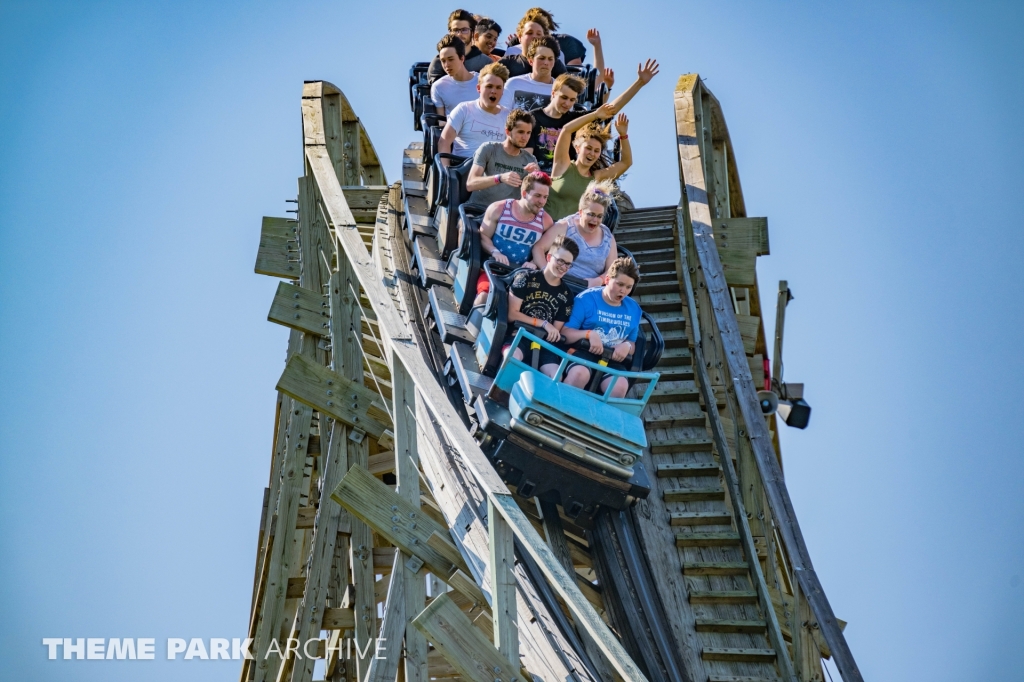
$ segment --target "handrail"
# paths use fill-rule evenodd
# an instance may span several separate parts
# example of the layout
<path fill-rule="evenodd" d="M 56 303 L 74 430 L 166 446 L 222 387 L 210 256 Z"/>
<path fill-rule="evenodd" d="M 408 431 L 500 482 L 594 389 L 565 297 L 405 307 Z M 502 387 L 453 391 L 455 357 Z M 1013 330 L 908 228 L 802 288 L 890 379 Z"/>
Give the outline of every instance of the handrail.
<path fill-rule="evenodd" d="M 532 342 L 537 343 L 561 359 L 555 377 L 561 376 L 569 363 L 578 364 L 605 375 L 650 382 L 642 396 L 638 398 L 612 398 L 611 393 L 614 388 L 614 382 L 610 382 L 608 387 L 602 395 L 577 389 L 605 403 L 616 405 L 636 405 L 642 408 L 648 401 L 660 377 L 660 372 L 637 372 L 626 370 L 618 370 L 611 367 L 577 357 L 538 337 L 524 328 L 519 328 L 513 340 L 510 344 L 510 348 L 517 348 L 519 343 L 524 339 L 528 339 Z M 510 352 L 506 359 L 506 364 L 516 363 L 530 367 L 521 361 L 516 361 Z"/>
<path fill-rule="evenodd" d="M 695 95 L 702 83 L 695 73 L 680 78 L 675 91 L 675 115 L 683 211 L 687 220 L 681 228 L 686 234 L 686 240 L 694 245 L 712 307 L 711 313 L 716 325 L 739 407 L 766 495 L 797 581 L 819 626 L 844 682 L 863 682 L 862 676 L 812 564 L 756 394 L 725 275 L 712 234 L 712 222 L 699 140 L 703 133 L 698 130 Z"/>
<path fill-rule="evenodd" d="M 385 287 L 356 228 L 355 221 L 346 201 L 326 147 L 323 111 L 320 103 L 321 91 L 340 92 L 333 85 L 323 82 L 321 87 L 304 89 L 302 112 L 305 156 L 309 172 L 318 186 L 331 229 L 340 245 L 339 257 L 348 257 L 353 272 L 376 315 L 389 366 L 400 365 L 415 385 L 418 396 L 440 426 L 455 451 L 460 455 L 493 509 L 500 514 L 573 614 L 578 625 L 586 630 L 625 682 L 648 682 L 645 676 L 580 591 L 575 578 L 568 574 L 526 517 L 476 442 L 470 435 L 429 368 L 424 365 L 420 351 L 413 340 L 411 327 L 397 312 Z"/>

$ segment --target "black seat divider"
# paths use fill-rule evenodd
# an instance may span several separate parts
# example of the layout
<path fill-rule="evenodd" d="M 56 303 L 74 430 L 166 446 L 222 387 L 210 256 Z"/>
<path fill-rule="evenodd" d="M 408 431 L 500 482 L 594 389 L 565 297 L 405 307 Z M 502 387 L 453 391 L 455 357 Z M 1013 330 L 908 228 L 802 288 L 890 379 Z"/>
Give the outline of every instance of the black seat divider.
<path fill-rule="evenodd" d="M 455 261 L 455 280 L 453 287 L 458 311 L 465 316 L 469 313 L 476 295 L 476 284 L 481 268 L 483 257 L 479 229 L 482 217 L 487 207 L 470 204 L 464 204 L 459 207 L 459 213 L 461 228 L 458 247 L 451 256 Z"/>
<path fill-rule="evenodd" d="M 434 157 L 434 166 L 439 178 L 442 180 L 438 195 L 437 206 L 446 208 L 438 224 L 438 250 L 442 259 L 447 258 L 457 243 L 460 214 L 459 209 L 468 199 L 471 193 L 465 188 L 473 160 L 446 153 L 436 153 Z M 442 158 L 451 161 L 447 168 L 441 162 Z"/>
<path fill-rule="evenodd" d="M 502 361 L 501 347 L 508 329 L 508 289 L 513 278 L 518 271 L 492 260 L 483 263 L 483 268 L 490 282 L 490 288 L 483 310 L 483 318 L 492 322 L 482 326 L 481 333 L 477 338 L 476 344 L 478 348 L 482 345 L 486 350 L 486 358 L 481 365 L 480 372 L 486 376 L 494 377 Z M 478 352 L 478 361 L 482 358 Z"/>

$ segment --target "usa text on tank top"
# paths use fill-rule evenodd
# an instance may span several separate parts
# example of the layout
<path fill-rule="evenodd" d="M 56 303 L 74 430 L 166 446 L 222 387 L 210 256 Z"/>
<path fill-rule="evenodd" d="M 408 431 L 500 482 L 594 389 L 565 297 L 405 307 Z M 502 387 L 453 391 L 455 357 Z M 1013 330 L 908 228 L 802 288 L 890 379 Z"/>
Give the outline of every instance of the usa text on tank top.
<path fill-rule="evenodd" d="M 508 258 L 511 264 L 519 266 L 529 259 L 533 244 L 540 238 L 544 230 L 543 224 L 544 210 L 540 211 L 532 221 L 526 222 L 516 219 L 513 214 L 512 207 L 516 200 L 509 199 L 504 202 L 504 208 L 498 220 L 492 242 L 497 249 Z"/>

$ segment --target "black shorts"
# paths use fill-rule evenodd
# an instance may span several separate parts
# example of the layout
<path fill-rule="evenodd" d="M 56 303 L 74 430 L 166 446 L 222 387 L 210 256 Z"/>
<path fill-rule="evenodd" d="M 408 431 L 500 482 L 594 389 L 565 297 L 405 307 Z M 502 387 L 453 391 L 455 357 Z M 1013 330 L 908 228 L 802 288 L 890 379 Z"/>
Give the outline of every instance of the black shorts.
<path fill-rule="evenodd" d="M 601 356 L 590 352 L 577 350 L 572 357 L 599 364 L 601 360 Z M 630 371 L 632 370 L 621 362 L 609 361 L 607 365 L 608 368 L 623 371 Z"/>
<path fill-rule="evenodd" d="M 541 345 L 538 365 L 538 369 L 547 364 L 553 364 L 558 365 L 562 358 L 545 347 Z M 530 347 L 531 339 L 522 339 L 518 347 L 523 352 L 523 361 L 527 364 L 532 366 L 533 351 Z M 502 348 L 503 352 L 510 347 L 514 337 L 507 337 Z"/>

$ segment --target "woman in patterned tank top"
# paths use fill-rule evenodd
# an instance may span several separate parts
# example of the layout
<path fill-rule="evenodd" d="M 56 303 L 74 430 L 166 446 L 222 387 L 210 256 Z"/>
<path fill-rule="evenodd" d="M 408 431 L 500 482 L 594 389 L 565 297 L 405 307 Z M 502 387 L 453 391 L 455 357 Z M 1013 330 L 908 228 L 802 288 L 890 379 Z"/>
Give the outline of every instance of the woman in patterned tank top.
<path fill-rule="evenodd" d="M 602 222 L 604 215 L 613 200 L 611 194 L 613 186 L 610 181 L 592 182 L 579 200 L 579 211 L 555 223 L 533 247 L 534 264 L 543 268 L 544 254 L 557 237 L 563 235 L 574 240 L 579 246 L 580 252 L 567 275 L 586 280 L 590 287 L 602 285 L 605 274 L 617 255 L 617 247 L 615 239 L 611 232 Z"/>

